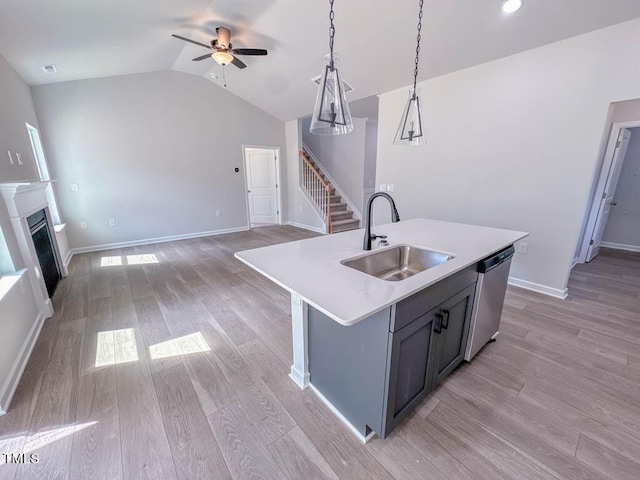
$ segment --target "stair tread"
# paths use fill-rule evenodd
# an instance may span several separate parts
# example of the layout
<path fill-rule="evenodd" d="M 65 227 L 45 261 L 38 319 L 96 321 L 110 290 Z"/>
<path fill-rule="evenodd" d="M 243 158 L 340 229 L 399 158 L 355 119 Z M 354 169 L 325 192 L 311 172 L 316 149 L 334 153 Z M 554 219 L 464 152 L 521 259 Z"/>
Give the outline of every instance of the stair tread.
<path fill-rule="evenodd" d="M 360 221 L 359 219 L 355 218 L 350 218 L 352 219 L 347 219 L 332 221 L 332 226 L 337 226 L 346 225 L 354 223 L 359 225 Z"/>

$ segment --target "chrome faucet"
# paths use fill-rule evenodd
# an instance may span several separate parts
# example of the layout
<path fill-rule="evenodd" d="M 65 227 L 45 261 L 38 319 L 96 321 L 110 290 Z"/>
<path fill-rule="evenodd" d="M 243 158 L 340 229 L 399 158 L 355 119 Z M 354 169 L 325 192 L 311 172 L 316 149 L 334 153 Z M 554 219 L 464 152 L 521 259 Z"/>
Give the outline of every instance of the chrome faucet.
<path fill-rule="evenodd" d="M 393 223 L 400 221 L 400 218 L 393 199 L 390 195 L 384 192 L 376 192 L 368 200 L 366 212 L 366 221 L 365 234 L 363 246 L 363 250 L 371 250 L 371 241 L 377 239 L 377 238 L 386 239 L 387 237 L 383 235 L 379 235 L 371 234 L 371 214 L 373 201 L 378 197 L 385 197 L 389 202 L 391 207 L 392 221 Z"/>

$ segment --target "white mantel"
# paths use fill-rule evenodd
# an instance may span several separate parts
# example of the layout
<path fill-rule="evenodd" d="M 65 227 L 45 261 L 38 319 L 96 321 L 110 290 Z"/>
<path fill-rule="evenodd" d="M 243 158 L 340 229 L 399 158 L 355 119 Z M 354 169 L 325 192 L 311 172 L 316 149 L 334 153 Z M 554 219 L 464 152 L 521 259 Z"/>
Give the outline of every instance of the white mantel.
<path fill-rule="evenodd" d="M 53 314 L 53 308 L 47 292 L 27 221 L 27 217 L 41 210 L 45 209 L 54 252 L 61 273 L 64 277 L 66 273 L 57 241 L 49 207 L 46 191 L 51 182 L 34 181 L 30 182 L 0 183 L 0 193 L 5 200 L 20 250 L 22 267 L 26 268 L 30 282 L 32 286 L 38 309 L 44 318 L 50 318 Z"/>

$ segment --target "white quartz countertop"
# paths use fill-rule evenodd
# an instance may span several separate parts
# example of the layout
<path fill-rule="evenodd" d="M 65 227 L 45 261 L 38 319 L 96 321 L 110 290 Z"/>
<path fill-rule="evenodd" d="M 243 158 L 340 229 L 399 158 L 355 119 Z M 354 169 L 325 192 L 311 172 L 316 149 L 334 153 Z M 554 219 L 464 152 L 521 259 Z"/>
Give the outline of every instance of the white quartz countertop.
<path fill-rule="evenodd" d="M 379 279 L 341 264 L 341 261 L 373 252 L 381 248 L 373 241 L 372 252 L 365 252 L 362 247 L 364 234 L 362 229 L 238 252 L 234 256 L 342 325 L 349 326 L 433 284 L 526 237 L 527 233 L 523 232 L 425 219 L 413 219 L 372 227 L 372 234 L 387 235 L 390 246 L 406 244 L 451 255 L 455 258 L 401 281 L 388 281 Z"/>

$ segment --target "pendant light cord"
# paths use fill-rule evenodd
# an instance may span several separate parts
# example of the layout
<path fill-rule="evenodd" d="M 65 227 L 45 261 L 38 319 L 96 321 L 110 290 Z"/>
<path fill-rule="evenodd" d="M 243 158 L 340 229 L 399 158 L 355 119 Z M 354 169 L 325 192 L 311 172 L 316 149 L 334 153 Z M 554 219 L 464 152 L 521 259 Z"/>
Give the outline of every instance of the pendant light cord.
<path fill-rule="evenodd" d="M 334 52 L 333 52 L 335 32 L 334 19 L 335 16 L 334 11 L 334 0 L 330 0 L 330 11 L 329 15 L 330 23 L 329 36 L 330 58 L 330 68 L 333 72 L 334 68 Z"/>
<path fill-rule="evenodd" d="M 417 41 L 416 52 L 414 74 L 413 93 L 413 97 L 415 100 L 416 94 L 417 79 L 419 68 L 419 57 L 420 49 L 421 33 L 423 13 L 423 0 L 419 0 L 419 18 L 417 28 Z M 333 4 L 333 0 L 331 0 L 331 4 Z M 333 59 L 333 52 L 332 57 Z"/>

